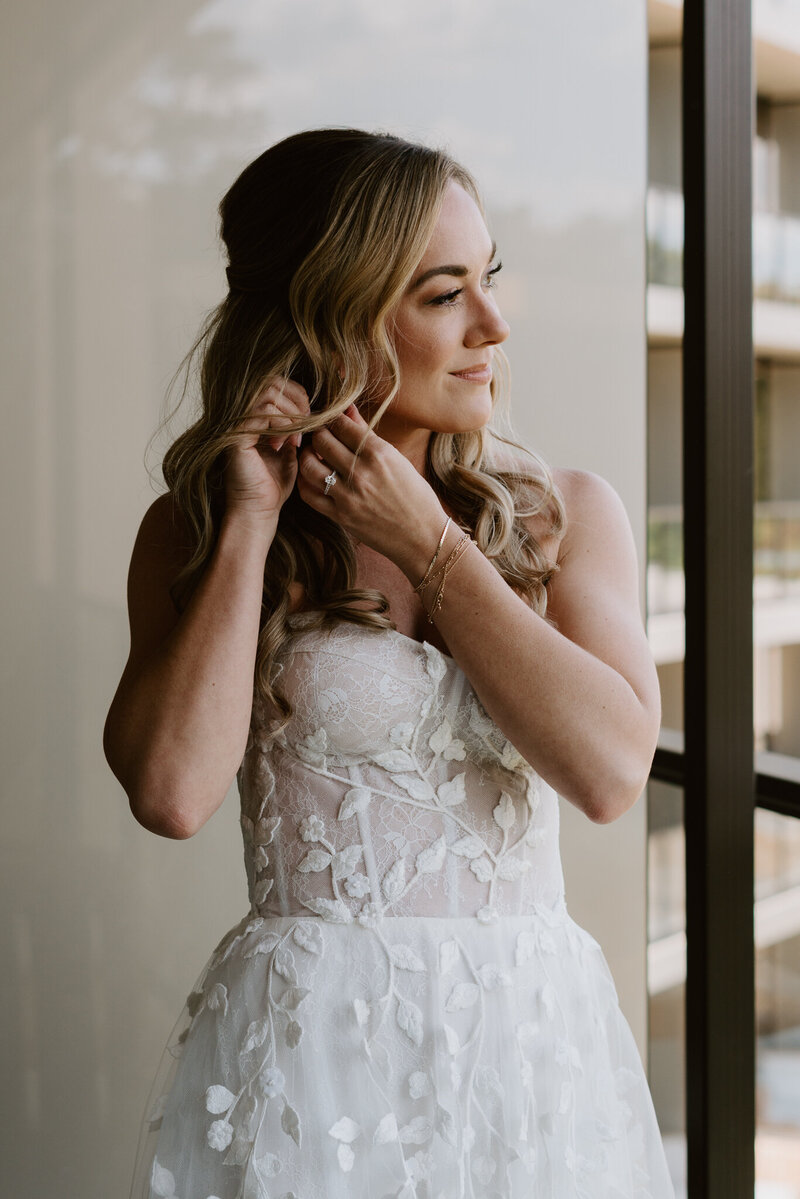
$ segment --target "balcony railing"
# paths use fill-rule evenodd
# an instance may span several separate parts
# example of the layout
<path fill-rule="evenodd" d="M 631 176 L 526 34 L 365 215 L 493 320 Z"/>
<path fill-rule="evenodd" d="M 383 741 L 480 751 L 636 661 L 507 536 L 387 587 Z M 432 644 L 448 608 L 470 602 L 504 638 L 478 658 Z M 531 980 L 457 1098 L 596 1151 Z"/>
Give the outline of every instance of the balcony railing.
<path fill-rule="evenodd" d="M 797 595 L 800 582 L 800 501 L 761 501 L 755 504 L 754 557 L 754 572 L 758 581 L 758 594 L 773 599 Z M 681 505 L 657 505 L 649 507 L 648 516 L 648 608 L 651 615 L 682 611 L 683 591 L 679 581 L 683 571 L 683 521 Z"/>
<path fill-rule="evenodd" d="M 754 295 L 758 298 L 800 304 L 800 218 L 783 213 L 755 212 L 753 222 L 753 253 Z M 679 191 L 650 186 L 647 197 L 647 266 L 648 282 L 678 288 L 683 286 L 683 197 Z"/>

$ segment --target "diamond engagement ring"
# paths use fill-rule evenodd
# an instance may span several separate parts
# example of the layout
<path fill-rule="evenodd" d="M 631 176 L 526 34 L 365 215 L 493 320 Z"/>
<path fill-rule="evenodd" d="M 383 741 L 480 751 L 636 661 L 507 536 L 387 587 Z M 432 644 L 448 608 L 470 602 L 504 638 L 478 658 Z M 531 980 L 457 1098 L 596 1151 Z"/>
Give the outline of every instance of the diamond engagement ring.
<path fill-rule="evenodd" d="M 332 470 L 331 473 L 326 476 L 324 480 L 325 485 L 324 490 L 324 495 L 327 495 L 337 481 L 337 476 L 335 470 Z"/>

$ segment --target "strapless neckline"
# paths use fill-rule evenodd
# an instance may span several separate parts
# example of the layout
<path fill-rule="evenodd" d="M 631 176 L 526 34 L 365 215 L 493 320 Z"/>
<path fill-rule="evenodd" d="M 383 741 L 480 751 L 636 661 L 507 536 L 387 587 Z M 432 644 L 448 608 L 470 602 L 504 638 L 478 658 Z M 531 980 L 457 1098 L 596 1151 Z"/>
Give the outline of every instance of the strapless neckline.
<path fill-rule="evenodd" d="M 452 655 L 442 650 L 434 644 L 426 640 L 421 641 L 396 629 L 389 628 L 383 629 L 373 629 L 339 618 L 338 625 L 345 626 L 350 629 L 362 629 L 371 634 L 391 634 L 421 651 L 432 650 L 447 663 L 458 665 Z M 308 609 L 289 614 L 288 620 L 293 621 L 303 617 L 314 617 L 322 614 L 322 610 Z"/>

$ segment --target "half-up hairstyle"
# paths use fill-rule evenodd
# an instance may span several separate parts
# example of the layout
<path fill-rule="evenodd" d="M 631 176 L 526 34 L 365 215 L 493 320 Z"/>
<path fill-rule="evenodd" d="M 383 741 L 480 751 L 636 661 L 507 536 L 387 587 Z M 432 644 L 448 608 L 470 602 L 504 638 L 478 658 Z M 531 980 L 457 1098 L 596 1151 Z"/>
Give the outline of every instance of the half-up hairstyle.
<path fill-rule="evenodd" d="M 280 433 L 309 432 L 328 423 L 373 388 L 376 376 L 387 381 L 369 423 L 375 425 L 400 388 L 399 366 L 391 338 L 391 315 L 409 284 L 433 232 L 448 184 L 456 181 L 480 204 L 472 176 L 443 152 L 387 135 L 348 129 L 325 129 L 299 133 L 276 144 L 247 166 L 220 203 L 221 236 L 229 254 L 229 293 L 211 314 L 185 361 L 186 379 L 197 361 L 202 407 L 198 420 L 169 447 L 162 464 L 165 481 L 190 530 L 192 554 L 172 591 L 177 605 L 183 607 L 200 579 L 215 546 L 224 508 L 224 457 L 259 393 L 277 376 L 294 379 L 308 390 L 312 412 Z M 564 528 L 564 505 L 543 462 L 507 438 L 485 428 L 474 432 L 432 435 L 427 460 L 427 480 L 510 586 L 544 616 L 547 580 L 555 569 L 523 521 L 534 515 L 543 516 L 549 534 Z M 267 708 L 288 719 L 289 706 L 275 687 L 278 656 L 291 631 L 288 620 L 290 585 L 301 584 L 306 608 L 318 614 L 319 624 L 339 618 L 378 628 L 392 627 L 388 602 L 380 592 L 356 588 L 355 546 L 339 525 L 302 503 L 296 489 L 283 506 L 266 564 L 255 678 L 256 693 Z M 494 379 L 491 392 L 497 403 L 499 383 Z"/>

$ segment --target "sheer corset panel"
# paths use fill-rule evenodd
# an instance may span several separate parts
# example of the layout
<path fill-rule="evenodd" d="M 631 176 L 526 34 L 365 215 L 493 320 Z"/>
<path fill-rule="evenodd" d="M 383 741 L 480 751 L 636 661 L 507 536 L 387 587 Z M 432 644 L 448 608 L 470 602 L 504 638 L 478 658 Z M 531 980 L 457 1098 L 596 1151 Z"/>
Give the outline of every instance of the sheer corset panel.
<path fill-rule="evenodd" d="M 564 885 L 558 852 L 558 798 L 491 721 L 457 663 L 437 649 L 393 631 L 377 631 L 340 621 L 331 627 L 312 628 L 314 613 L 292 617 L 295 632 L 284 652 L 278 684 L 294 710 L 288 725 L 275 737 L 256 700 L 248 747 L 239 774 L 246 865 L 253 913 L 262 916 L 315 915 L 336 923 L 369 923 L 383 916 L 475 917 L 482 923 L 561 905 Z"/>

